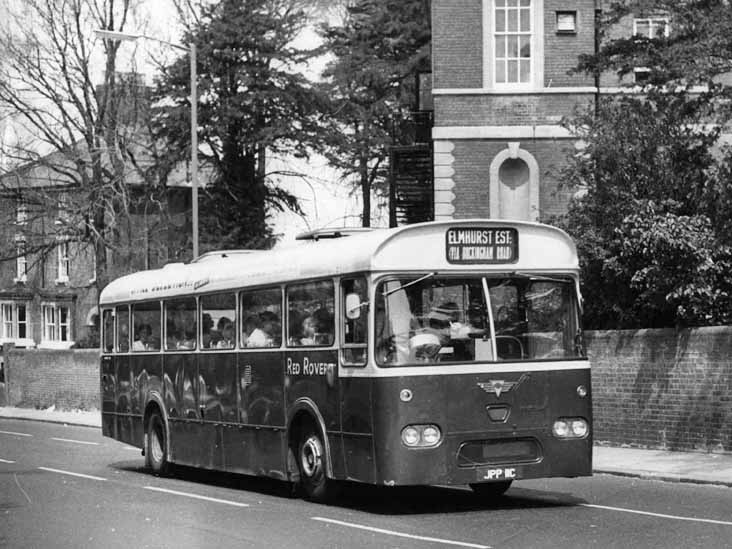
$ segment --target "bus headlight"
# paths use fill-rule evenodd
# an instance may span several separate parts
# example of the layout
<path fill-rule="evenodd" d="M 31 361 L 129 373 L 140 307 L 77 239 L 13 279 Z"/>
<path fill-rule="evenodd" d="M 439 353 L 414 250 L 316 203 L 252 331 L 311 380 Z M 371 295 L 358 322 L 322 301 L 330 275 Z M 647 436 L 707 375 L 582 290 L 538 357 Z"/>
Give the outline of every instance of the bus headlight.
<path fill-rule="evenodd" d="M 427 424 L 429 425 L 411 425 L 404 427 L 401 433 L 401 438 L 404 445 L 411 448 L 421 447 L 423 448 L 437 446 L 441 441 L 441 430 L 435 425 Z"/>
<path fill-rule="evenodd" d="M 586 420 L 582 418 L 560 418 L 554 422 L 552 430 L 555 437 L 563 439 L 577 439 L 586 437 L 589 432 L 589 426 Z"/>

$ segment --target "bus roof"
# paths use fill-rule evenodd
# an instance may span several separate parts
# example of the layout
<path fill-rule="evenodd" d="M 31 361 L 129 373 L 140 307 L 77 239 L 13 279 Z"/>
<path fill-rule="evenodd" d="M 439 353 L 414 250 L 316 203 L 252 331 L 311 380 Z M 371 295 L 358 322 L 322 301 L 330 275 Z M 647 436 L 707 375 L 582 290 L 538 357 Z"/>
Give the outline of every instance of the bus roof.
<path fill-rule="evenodd" d="M 550 273 L 575 273 L 579 270 L 575 245 L 566 233 L 557 228 L 537 223 L 500 220 L 471 219 L 422 223 L 395 228 L 356 232 L 337 238 L 317 238 L 305 241 L 293 247 L 262 251 L 214 252 L 188 264 L 177 263 L 169 264 L 160 269 L 139 272 L 115 279 L 100 294 L 100 304 L 122 303 L 204 293 L 360 272 L 403 272 L 436 271 L 441 272 L 540 271 Z M 511 240 L 517 236 L 518 252 L 510 253 Z"/>

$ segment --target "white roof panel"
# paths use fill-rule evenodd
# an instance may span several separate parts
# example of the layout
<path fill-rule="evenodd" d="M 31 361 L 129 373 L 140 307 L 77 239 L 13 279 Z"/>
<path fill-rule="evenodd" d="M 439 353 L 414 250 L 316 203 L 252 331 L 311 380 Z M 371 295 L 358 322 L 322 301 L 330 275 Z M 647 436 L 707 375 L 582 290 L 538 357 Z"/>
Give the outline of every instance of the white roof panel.
<path fill-rule="evenodd" d="M 578 264 L 575 246 L 567 234 L 557 228 L 534 223 L 496 220 L 472 219 L 424 223 L 391 229 L 378 229 L 342 237 L 303 242 L 295 247 L 248 253 L 223 251 L 209 254 L 202 260 L 188 264 L 170 264 L 160 269 L 129 274 L 112 282 L 101 292 L 100 303 L 105 304 L 165 298 L 185 294 L 206 293 L 249 286 L 259 286 L 312 278 L 367 271 L 514 271 L 577 272 Z M 512 227 L 518 229 L 520 250 L 517 261 L 507 264 L 455 264 L 448 261 L 446 255 L 446 235 L 449 228 L 491 228 Z"/>

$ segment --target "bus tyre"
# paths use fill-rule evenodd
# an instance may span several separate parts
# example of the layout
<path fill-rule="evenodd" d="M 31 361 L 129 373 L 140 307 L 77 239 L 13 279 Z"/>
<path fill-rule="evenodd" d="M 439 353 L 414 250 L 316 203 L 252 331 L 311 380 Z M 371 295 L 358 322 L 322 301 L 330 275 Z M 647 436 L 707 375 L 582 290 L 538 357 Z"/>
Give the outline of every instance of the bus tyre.
<path fill-rule="evenodd" d="M 300 476 L 300 484 L 304 492 L 306 499 L 317 502 L 327 501 L 333 494 L 333 481 L 327 478 L 326 469 L 327 461 L 322 438 L 315 428 L 308 427 L 302 433 L 298 447 L 297 459 Z"/>
<path fill-rule="evenodd" d="M 154 412 L 149 418 L 146 436 L 145 453 L 145 463 L 147 468 L 157 475 L 164 476 L 169 472 L 170 465 L 167 459 L 167 450 L 165 426 L 161 416 L 158 412 Z"/>
<path fill-rule="evenodd" d="M 487 498 L 498 497 L 504 494 L 508 490 L 512 483 L 511 480 L 504 481 L 483 483 L 476 483 L 470 484 L 470 487 L 476 495 Z"/>

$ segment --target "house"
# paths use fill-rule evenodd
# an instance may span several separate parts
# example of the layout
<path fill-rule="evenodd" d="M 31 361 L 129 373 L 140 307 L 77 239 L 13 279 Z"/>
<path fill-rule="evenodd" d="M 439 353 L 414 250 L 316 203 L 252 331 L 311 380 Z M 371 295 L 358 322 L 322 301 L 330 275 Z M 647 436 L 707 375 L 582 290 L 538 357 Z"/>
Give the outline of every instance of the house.
<path fill-rule="evenodd" d="M 94 184 L 85 183 L 74 170 L 74 159 L 88 160 L 90 155 L 83 141 L 76 142 L 70 151 L 36 154 L 34 160 L 18 166 L 4 165 L 0 175 L 0 287 L 0 345 L 12 343 L 20 347 L 67 348 L 74 346 L 98 347 L 99 321 L 97 298 L 103 282 L 97 280 L 99 252 L 93 245 L 92 204 L 94 199 L 103 206 L 106 226 L 109 230 L 103 254 L 105 279 L 109 280 L 136 270 L 158 267 L 168 262 L 183 259 L 190 255 L 190 229 L 191 194 L 185 183 L 190 179 L 186 165 L 175 166 L 162 185 L 156 178 L 154 161 L 144 125 L 133 123 L 138 118 L 130 108 L 120 113 L 131 121 L 124 126 L 126 153 L 135 160 L 124 167 L 119 185 L 101 199 L 95 197 Z M 144 102 L 135 105 L 133 109 L 146 109 Z"/>

